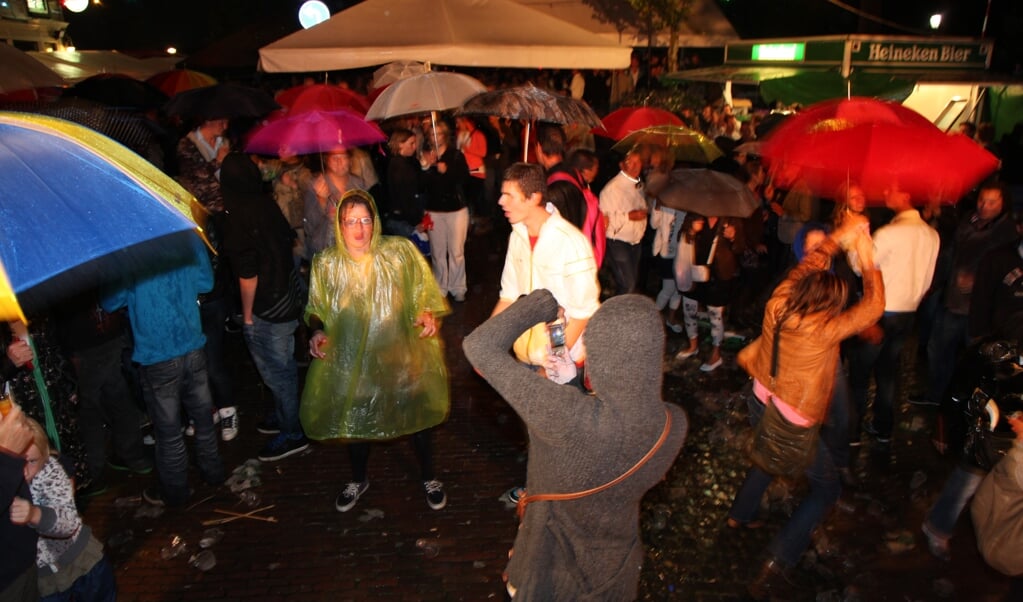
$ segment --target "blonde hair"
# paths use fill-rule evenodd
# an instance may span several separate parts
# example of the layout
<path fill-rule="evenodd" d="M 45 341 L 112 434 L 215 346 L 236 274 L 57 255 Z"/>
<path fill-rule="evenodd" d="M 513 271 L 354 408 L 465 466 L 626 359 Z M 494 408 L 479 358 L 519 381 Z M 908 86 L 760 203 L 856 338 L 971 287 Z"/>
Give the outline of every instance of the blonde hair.
<path fill-rule="evenodd" d="M 37 421 L 25 415 L 25 422 L 32 432 L 33 436 L 33 443 L 40 451 L 42 457 L 47 458 L 51 453 L 49 438 L 44 429 Z"/>

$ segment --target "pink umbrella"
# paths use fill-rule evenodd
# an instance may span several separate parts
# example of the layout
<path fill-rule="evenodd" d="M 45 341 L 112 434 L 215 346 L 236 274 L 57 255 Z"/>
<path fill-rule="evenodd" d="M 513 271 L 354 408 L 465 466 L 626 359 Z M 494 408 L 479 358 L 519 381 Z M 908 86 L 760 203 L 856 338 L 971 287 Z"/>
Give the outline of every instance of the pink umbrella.
<path fill-rule="evenodd" d="M 291 154 L 308 154 L 328 151 L 339 148 L 350 148 L 384 141 L 386 137 L 376 125 L 367 122 L 357 115 L 345 110 L 335 111 L 310 111 L 287 116 L 275 121 L 269 122 L 255 131 L 250 138 L 246 147 L 246 152 L 268 155 Z"/>

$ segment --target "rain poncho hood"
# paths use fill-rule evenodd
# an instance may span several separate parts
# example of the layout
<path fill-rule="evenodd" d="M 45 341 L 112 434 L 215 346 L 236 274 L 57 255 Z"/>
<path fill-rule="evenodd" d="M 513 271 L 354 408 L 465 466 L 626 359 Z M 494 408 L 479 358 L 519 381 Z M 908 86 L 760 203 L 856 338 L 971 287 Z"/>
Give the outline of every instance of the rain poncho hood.
<path fill-rule="evenodd" d="M 420 328 L 413 325 L 418 315 L 428 310 L 438 319 L 450 311 L 425 259 L 407 238 L 381 236 L 381 222 L 371 195 L 358 189 L 343 195 L 339 205 L 355 194 L 364 198 L 373 208 L 374 220 L 373 237 L 367 254 L 357 261 L 348 251 L 340 228 L 341 209 L 335 222 L 336 245 L 317 254 L 313 260 L 306 317 L 316 315 L 324 324 L 327 341 L 321 348 L 327 357 L 311 362 L 301 404 L 301 420 L 307 436 L 313 439 L 387 439 L 420 431 L 445 421 L 450 406 L 447 375 L 439 336 L 419 338 Z"/>

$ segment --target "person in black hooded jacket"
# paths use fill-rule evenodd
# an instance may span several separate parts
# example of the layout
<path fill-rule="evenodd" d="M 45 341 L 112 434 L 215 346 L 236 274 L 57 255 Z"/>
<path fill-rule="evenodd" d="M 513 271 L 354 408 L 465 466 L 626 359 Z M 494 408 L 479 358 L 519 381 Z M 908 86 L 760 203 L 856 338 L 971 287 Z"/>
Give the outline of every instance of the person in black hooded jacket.
<path fill-rule="evenodd" d="M 225 158 L 221 168 L 221 186 L 226 213 L 223 249 L 239 279 L 244 337 L 261 377 L 274 396 L 279 433 L 263 449 L 258 456 L 261 461 L 275 461 L 302 451 L 308 447 L 298 416 L 298 386 L 294 336 L 305 302 L 304 288 L 295 270 L 292 255 L 295 234 L 272 197 L 264 190 L 259 168 L 249 156 L 233 152 Z"/>

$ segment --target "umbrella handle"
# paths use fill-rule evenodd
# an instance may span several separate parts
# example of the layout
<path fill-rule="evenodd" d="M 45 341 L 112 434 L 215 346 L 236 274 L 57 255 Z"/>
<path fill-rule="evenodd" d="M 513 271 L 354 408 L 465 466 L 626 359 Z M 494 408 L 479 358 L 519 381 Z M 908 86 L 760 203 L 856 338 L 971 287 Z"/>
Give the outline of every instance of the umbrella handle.
<path fill-rule="evenodd" d="M 530 132 L 532 120 L 527 121 L 523 143 L 523 162 L 528 162 L 528 148 L 530 137 Z"/>
<path fill-rule="evenodd" d="M 434 140 L 434 149 L 437 156 L 437 159 L 439 162 L 440 158 L 439 144 L 436 130 L 436 111 L 431 111 L 431 118 L 432 132 Z"/>

